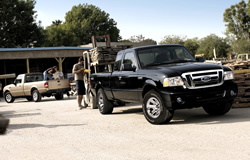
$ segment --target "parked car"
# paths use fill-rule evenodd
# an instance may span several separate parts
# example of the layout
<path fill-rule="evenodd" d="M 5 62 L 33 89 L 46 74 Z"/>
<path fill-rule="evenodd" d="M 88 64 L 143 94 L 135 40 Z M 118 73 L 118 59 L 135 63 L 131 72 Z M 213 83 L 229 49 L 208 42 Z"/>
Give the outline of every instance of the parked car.
<path fill-rule="evenodd" d="M 45 96 L 49 97 L 51 96 L 55 96 L 55 100 L 56 98 L 58 100 L 63 99 L 63 94 L 66 93 L 71 90 L 70 85 L 69 79 L 51 80 L 43 81 L 43 74 L 41 73 L 25 73 L 27 74 L 22 74 L 18 75 L 13 84 L 8 85 L 4 87 L 3 92 L 5 100 L 8 103 L 12 103 L 17 98 L 21 98 L 25 97 L 28 101 L 33 101 L 37 102 L 41 101 L 41 98 Z"/>

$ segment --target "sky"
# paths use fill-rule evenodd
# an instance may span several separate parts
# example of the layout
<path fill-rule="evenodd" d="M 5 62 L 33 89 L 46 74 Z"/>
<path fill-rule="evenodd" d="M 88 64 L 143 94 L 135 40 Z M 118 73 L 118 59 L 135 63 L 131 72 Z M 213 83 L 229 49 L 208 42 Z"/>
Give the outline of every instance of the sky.
<path fill-rule="evenodd" d="M 59 20 L 64 22 L 66 13 L 72 9 L 72 7 L 81 4 L 92 4 L 109 14 L 112 19 L 117 23 L 117 27 L 120 31 L 121 39 L 128 39 L 132 36 L 142 34 L 145 38 L 149 38 L 159 42 L 163 40 L 165 36 L 171 35 L 186 36 L 189 38 L 195 38 L 193 37 L 203 38 L 211 34 L 215 34 L 220 37 L 225 37 L 224 33 L 226 29 L 225 22 L 223 22 L 223 14 L 227 8 L 230 8 L 230 6 L 240 2 L 240 0 L 36 0 L 35 9 L 33 10 L 37 11 L 37 22 L 39 19 L 44 27 L 51 25 L 52 21 Z"/>

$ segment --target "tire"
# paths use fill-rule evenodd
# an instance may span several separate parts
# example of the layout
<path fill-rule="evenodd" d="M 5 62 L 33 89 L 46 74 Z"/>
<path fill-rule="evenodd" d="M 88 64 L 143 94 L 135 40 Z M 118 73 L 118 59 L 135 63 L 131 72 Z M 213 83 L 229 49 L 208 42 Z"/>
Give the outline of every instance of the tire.
<path fill-rule="evenodd" d="M 29 101 L 32 101 L 33 99 L 33 97 L 31 96 L 29 96 L 25 98 Z"/>
<path fill-rule="evenodd" d="M 148 122 L 149 122 L 152 124 L 160 124 L 169 123 L 173 117 L 174 113 L 174 111 L 171 111 L 167 110 L 159 93 L 158 94 L 155 90 L 151 90 L 144 96 L 143 103 L 143 111 L 144 115 Z"/>
<path fill-rule="evenodd" d="M 113 110 L 113 103 L 110 102 L 107 98 L 103 90 L 104 89 L 99 89 L 97 93 L 97 106 L 101 114 L 111 114 Z"/>
<path fill-rule="evenodd" d="M 5 101 L 8 103 L 13 103 L 15 99 L 11 94 L 10 92 L 6 92 L 4 95 Z"/>
<path fill-rule="evenodd" d="M 231 101 L 229 102 L 225 102 L 215 103 L 207 105 L 204 105 L 203 107 L 204 111 L 210 115 L 223 115 L 230 111 L 230 110 L 232 107 L 232 103 Z"/>
<path fill-rule="evenodd" d="M 32 95 L 32 99 L 33 97 L 34 102 L 40 102 L 41 100 L 41 95 L 38 90 L 33 90 Z"/>
<path fill-rule="evenodd" d="M 58 100 L 62 100 L 63 98 L 63 93 L 59 93 L 55 95 L 55 99 Z"/>

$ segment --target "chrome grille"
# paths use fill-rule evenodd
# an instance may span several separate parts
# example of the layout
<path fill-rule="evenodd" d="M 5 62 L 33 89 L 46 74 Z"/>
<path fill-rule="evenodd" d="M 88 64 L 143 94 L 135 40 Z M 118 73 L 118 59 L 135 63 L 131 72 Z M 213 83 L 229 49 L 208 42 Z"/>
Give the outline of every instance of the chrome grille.
<path fill-rule="evenodd" d="M 224 73 L 223 70 L 208 70 L 206 71 L 202 71 L 190 72 L 184 73 L 182 74 L 182 78 L 184 81 L 185 86 L 190 89 L 205 88 L 209 87 L 218 86 L 222 84 L 223 82 L 223 77 Z"/>

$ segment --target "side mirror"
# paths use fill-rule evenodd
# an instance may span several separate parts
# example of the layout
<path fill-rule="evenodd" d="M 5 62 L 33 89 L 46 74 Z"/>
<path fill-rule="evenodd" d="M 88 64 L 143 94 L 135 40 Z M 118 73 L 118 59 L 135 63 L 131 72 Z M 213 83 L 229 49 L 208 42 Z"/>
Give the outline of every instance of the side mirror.
<path fill-rule="evenodd" d="M 204 62 L 204 58 L 200 56 L 198 56 L 197 58 L 196 56 L 196 61 L 200 62 Z"/>
<path fill-rule="evenodd" d="M 132 64 L 128 63 L 124 63 L 123 65 L 122 63 L 122 70 L 125 71 L 133 71 L 133 73 L 136 69 L 136 67 L 132 67 Z"/>

